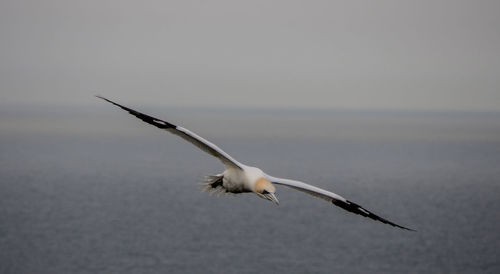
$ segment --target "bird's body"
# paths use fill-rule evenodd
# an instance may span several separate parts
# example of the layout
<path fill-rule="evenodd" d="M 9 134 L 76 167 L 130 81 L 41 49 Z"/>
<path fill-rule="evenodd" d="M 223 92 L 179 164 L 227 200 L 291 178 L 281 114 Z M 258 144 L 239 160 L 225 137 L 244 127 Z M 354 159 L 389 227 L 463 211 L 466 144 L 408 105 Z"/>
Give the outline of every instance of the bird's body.
<path fill-rule="evenodd" d="M 180 137 L 193 144 L 202 150 L 219 159 L 225 165 L 225 170 L 219 174 L 205 177 L 205 190 L 222 193 L 254 193 L 261 198 L 269 200 L 276 204 L 280 204 L 275 194 L 276 190 L 274 184 L 279 185 L 283 185 L 306 193 L 325 200 L 348 211 L 406 230 L 410 229 L 396 224 L 376 215 L 362 207 L 332 192 L 298 181 L 270 176 L 258 168 L 245 165 L 237 161 L 228 154 L 212 143 L 192 132 L 184 128 L 139 112 L 114 102 L 103 97 L 96 96 L 123 109 L 145 122 L 167 131 Z"/>
<path fill-rule="evenodd" d="M 261 178 L 263 178 L 263 172 L 258 168 L 241 165 L 242 169 L 229 168 L 225 170 L 222 174 L 223 182 L 223 186 L 228 192 L 235 193 L 250 192 L 254 192 L 256 188 L 256 182 Z"/>
<path fill-rule="evenodd" d="M 279 205 L 279 202 L 275 195 L 275 186 L 267 179 L 267 175 L 263 171 L 258 168 L 244 165 L 240 163 L 241 168 L 228 167 L 223 173 L 212 176 L 207 176 L 204 183 L 206 191 L 222 193 L 233 193 L 235 194 L 249 192 L 253 192 L 262 198 L 267 199 Z"/>

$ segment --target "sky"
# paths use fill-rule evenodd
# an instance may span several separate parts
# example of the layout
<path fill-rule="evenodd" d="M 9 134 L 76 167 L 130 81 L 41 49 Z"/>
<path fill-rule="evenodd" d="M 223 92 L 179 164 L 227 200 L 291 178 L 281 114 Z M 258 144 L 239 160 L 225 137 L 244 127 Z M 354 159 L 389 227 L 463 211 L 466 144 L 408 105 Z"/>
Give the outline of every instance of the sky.
<path fill-rule="evenodd" d="M 180 1 L 111 1 L 0 0 L 0 104 L 80 105 L 101 104 L 92 95 L 99 94 L 131 105 L 146 104 L 159 106 L 245 108 L 291 108 L 412 110 L 423 111 L 447 110 L 460 111 L 500 111 L 500 1 L 425 0 L 421 1 L 259 1 Z"/>

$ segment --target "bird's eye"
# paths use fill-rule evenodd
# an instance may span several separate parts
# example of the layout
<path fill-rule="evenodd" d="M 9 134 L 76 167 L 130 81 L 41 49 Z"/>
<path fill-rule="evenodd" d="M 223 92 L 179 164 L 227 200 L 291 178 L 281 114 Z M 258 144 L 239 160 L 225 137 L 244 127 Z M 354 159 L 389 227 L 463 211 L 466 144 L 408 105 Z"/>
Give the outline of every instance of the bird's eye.
<path fill-rule="evenodd" d="M 267 190 L 263 190 L 262 193 L 263 194 L 270 194 Z"/>

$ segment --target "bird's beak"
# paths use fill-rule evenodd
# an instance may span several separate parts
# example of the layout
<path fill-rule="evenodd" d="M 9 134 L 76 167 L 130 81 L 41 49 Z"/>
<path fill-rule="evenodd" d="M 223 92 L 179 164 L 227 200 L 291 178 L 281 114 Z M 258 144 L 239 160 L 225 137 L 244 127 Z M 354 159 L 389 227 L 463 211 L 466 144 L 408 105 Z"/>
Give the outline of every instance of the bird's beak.
<path fill-rule="evenodd" d="M 267 198 L 265 199 L 267 199 L 271 201 L 277 205 L 279 205 L 279 201 L 275 195 L 274 193 L 270 193 L 268 194 L 263 195 Z"/>

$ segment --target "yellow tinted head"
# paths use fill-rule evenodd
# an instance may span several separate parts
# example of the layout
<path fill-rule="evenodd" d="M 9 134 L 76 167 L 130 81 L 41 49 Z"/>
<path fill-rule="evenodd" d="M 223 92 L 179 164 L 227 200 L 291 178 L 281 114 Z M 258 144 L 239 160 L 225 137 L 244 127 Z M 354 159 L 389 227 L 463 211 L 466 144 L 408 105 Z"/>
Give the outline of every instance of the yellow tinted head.
<path fill-rule="evenodd" d="M 260 177 L 262 178 L 257 179 L 256 184 L 255 182 L 254 190 L 256 193 L 263 194 L 267 192 L 268 193 L 273 193 L 275 192 L 275 188 L 273 184 L 268 180 L 266 178 Z"/>

